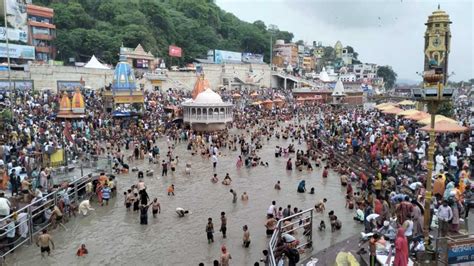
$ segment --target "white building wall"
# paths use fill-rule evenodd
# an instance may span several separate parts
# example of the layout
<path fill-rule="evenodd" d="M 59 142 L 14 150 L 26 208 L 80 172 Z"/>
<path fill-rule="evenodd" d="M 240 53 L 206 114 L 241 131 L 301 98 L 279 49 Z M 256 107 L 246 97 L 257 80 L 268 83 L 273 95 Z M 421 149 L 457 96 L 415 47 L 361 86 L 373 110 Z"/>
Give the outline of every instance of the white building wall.
<path fill-rule="evenodd" d="M 57 81 L 80 81 L 81 79 L 85 82 L 85 86 L 89 86 L 94 89 L 100 88 L 110 84 L 112 82 L 114 70 L 90 69 L 81 67 L 65 66 L 37 65 L 30 65 L 28 71 L 12 71 L 11 76 L 12 80 L 18 79 L 25 80 L 33 80 L 35 89 L 38 90 L 48 90 L 57 91 Z M 258 85 L 261 86 L 269 87 L 271 74 L 269 65 L 263 64 L 203 64 L 203 69 L 206 77 L 209 81 L 211 87 L 216 88 L 222 84 L 222 80 L 225 75 L 238 78 L 245 81 L 248 75 L 249 69 L 251 67 L 255 76 L 259 79 Z M 166 80 L 162 82 L 161 86 L 163 89 L 174 88 L 192 89 L 196 80 L 196 72 L 188 72 L 168 71 L 166 75 Z M 146 89 L 153 89 L 151 82 L 145 78 L 137 80 L 137 84 L 143 84 Z M 0 71 L 0 79 L 8 80 L 8 72 Z"/>

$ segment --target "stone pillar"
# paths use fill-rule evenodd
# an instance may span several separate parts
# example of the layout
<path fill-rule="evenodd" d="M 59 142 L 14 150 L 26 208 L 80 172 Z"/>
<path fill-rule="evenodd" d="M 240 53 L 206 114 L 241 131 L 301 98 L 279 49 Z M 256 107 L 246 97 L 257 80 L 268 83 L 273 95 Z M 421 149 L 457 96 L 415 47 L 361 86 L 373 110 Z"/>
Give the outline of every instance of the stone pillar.
<path fill-rule="evenodd" d="M 284 88 L 286 91 L 287 87 L 287 78 L 284 78 Z"/>

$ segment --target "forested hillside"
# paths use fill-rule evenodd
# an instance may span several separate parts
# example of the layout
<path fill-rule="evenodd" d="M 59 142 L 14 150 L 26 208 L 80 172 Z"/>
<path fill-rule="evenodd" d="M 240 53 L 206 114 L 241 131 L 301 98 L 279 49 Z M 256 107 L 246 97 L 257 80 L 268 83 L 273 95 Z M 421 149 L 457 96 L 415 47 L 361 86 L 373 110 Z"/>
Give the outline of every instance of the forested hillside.
<path fill-rule="evenodd" d="M 34 0 L 33 3 L 53 8 L 55 12 L 54 22 L 57 27 L 57 36 L 55 44 L 59 52 L 58 59 L 66 61 L 73 56 L 78 61 L 85 61 L 94 54 L 103 61 L 110 63 L 117 62 L 119 49 L 121 45 L 134 48 L 140 42 L 145 49 L 150 51 L 157 57 L 168 57 L 168 46 L 172 44 L 183 48 L 184 57 L 180 59 L 180 63 L 190 62 L 194 57 L 205 57 L 208 49 L 217 49 L 265 54 L 265 61 L 269 62 L 270 44 L 270 34 L 264 22 L 258 20 L 251 24 L 240 20 L 235 16 L 220 9 L 212 0 Z M 291 41 L 293 37 L 292 33 L 285 31 L 278 31 L 274 34 L 274 38 Z"/>

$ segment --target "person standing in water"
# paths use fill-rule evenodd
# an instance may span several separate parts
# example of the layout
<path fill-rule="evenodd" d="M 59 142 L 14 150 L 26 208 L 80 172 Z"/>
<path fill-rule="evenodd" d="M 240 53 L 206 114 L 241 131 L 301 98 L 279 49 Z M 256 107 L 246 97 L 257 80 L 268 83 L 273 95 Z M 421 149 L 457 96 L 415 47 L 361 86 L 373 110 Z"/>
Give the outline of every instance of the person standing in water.
<path fill-rule="evenodd" d="M 174 184 L 171 184 L 168 188 L 167 190 L 168 196 L 172 196 L 170 195 L 174 196 L 175 195 L 174 192 L 175 189 Z"/>
<path fill-rule="evenodd" d="M 161 213 L 161 207 L 160 203 L 159 203 L 157 198 L 154 198 L 153 202 L 152 203 L 152 210 L 153 218 L 157 218 L 156 217 L 158 213 Z"/>
<path fill-rule="evenodd" d="M 232 189 L 230 189 L 230 193 L 234 194 L 233 195 L 233 203 L 236 203 L 237 201 L 237 193 Z"/>
<path fill-rule="evenodd" d="M 168 165 L 165 160 L 162 160 L 162 177 L 165 176 L 167 176 L 168 169 Z"/>
<path fill-rule="evenodd" d="M 226 238 L 226 233 L 227 229 L 226 224 L 227 226 L 227 217 L 225 216 L 225 212 L 221 212 L 221 224 L 220 233 L 221 231 L 224 239 Z"/>
<path fill-rule="evenodd" d="M 224 244 L 221 248 L 222 253 L 221 258 L 221 266 L 229 266 L 230 264 L 230 259 L 232 259 L 231 255 L 230 254 L 227 250 L 227 249 Z"/>
<path fill-rule="evenodd" d="M 250 234 L 248 228 L 247 224 L 246 226 L 245 224 L 243 227 L 243 246 L 246 248 L 248 248 L 250 244 Z"/>
<path fill-rule="evenodd" d="M 212 218 L 208 218 L 208 222 L 206 226 L 206 231 L 205 229 L 207 236 L 208 244 L 212 243 L 210 242 L 214 242 L 214 241 L 213 237 L 214 229 L 212 221 Z"/>
<path fill-rule="evenodd" d="M 148 223 L 148 209 L 153 203 L 153 202 L 147 205 L 141 205 L 140 208 L 140 224 L 145 225 L 149 224 Z"/>
<path fill-rule="evenodd" d="M 281 190 L 280 181 L 277 181 L 277 182 L 274 187 L 275 190 Z"/>
<path fill-rule="evenodd" d="M 40 247 L 42 257 L 44 257 L 44 253 L 47 252 L 48 256 L 49 256 L 51 252 L 50 243 L 53 250 L 54 250 L 55 247 L 54 244 L 52 237 L 47 233 L 47 229 L 43 229 L 42 233 L 38 238 L 36 242 L 36 244 L 39 248 Z"/>

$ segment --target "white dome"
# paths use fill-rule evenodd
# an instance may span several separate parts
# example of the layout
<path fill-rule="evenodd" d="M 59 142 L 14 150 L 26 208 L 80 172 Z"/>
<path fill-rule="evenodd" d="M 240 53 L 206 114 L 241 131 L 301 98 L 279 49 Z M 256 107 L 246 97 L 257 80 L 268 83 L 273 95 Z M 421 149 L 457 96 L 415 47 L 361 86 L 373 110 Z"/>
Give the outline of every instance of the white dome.
<path fill-rule="evenodd" d="M 221 96 L 213 91 L 209 88 L 198 94 L 194 101 L 194 103 L 201 104 L 208 104 L 223 103 Z"/>

